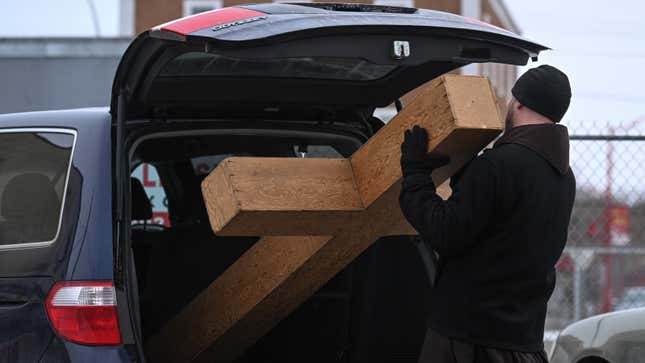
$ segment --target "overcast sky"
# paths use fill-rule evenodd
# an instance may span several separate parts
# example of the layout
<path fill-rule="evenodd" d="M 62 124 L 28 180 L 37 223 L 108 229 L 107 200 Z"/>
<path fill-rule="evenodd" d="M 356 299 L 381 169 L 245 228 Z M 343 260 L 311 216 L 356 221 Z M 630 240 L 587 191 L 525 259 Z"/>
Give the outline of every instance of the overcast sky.
<path fill-rule="evenodd" d="M 645 115 L 645 23 L 642 19 L 645 9 L 645 3 L 641 0 L 602 1 L 598 0 L 544 0 L 538 1 L 516 0 L 505 0 L 507 6 L 526 37 L 553 48 L 540 56 L 540 63 L 548 63 L 559 67 L 569 75 L 573 88 L 572 105 L 564 121 L 574 133 L 590 132 L 605 133 L 608 125 L 627 124 Z M 0 37 L 75 36 L 97 36 L 111 37 L 119 34 L 119 0 L 0 0 Z M 578 174 L 591 173 L 580 177 L 579 181 L 598 179 L 600 173 L 583 166 L 606 152 L 603 143 L 586 147 L 579 147 L 573 150 L 572 161 L 579 164 Z M 629 166 L 616 160 L 618 170 L 642 169 L 645 164 L 645 142 L 615 145 L 619 154 L 627 152 L 634 156 Z M 642 178 L 623 174 L 616 176 L 619 188 L 627 190 L 634 188 L 642 190 Z M 645 120 L 628 132 L 645 134 Z M 92 6 L 96 8 L 97 22 L 92 21 Z M 601 187 L 605 181 L 597 181 L 596 187 Z M 595 163 L 595 168 L 606 168 Z"/>
<path fill-rule="evenodd" d="M 40 37 L 44 36 L 55 37 L 71 37 L 93 36 L 97 35 L 95 25 L 99 25 L 100 35 L 108 37 L 117 36 L 119 29 L 119 0 L 0 0 L 0 37 Z M 93 21 L 91 6 L 96 9 L 97 22 Z"/>
<path fill-rule="evenodd" d="M 645 22 L 641 19 L 645 9 L 645 2 L 638 0 L 605 1 L 593 0 L 560 1 L 555 0 L 528 1 L 524 0 L 506 0 L 507 5 L 527 37 L 554 49 L 541 54 L 540 63 L 552 64 L 564 70 L 571 78 L 574 98 L 566 120 L 574 127 L 592 122 L 628 122 L 645 115 L 645 94 L 643 87 L 645 80 L 643 69 L 645 62 Z M 645 130 L 645 122 L 639 130 Z"/>

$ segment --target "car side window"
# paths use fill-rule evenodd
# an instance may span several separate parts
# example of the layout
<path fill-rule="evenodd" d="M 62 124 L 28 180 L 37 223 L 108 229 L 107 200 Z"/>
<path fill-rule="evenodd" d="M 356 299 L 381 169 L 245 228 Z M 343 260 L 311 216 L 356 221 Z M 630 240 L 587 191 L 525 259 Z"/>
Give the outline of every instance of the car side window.
<path fill-rule="evenodd" d="M 144 223 L 162 225 L 169 228 L 171 225 L 169 218 L 168 206 L 168 202 L 165 190 L 161 182 L 158 172 L 154 165 L 147 163 L 142 163 L 134 169 L 131 175 L 134 178 L 138 179 L 141 183 L 145 192 L 146 196 L 150 202 L 152 209 L 152 218 L 146 221 L 140 220 L 133 220 L 131 224 L 142 224 Z"/>
<path fill-rule="evenodd" d="M 14 131 L 9 130 L 0 132 L 0 247 L 8 248 L 13 245 L 42 243 L 47 244 L 53 242 L 57 237 L 60 228 L 75 138 L 75 133 L 55 130 L 31 131 Z"/>

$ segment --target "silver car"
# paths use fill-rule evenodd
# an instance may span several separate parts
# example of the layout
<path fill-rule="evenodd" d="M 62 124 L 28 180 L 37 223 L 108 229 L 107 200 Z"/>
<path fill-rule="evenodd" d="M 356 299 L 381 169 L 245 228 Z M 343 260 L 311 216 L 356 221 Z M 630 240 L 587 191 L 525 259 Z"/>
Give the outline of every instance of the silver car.
<path fill-rule="evenodd" d="M 567 327 L 561 332 L 550 354 L 550 363 L 645 363 L 645 308 L 632 309 L 599 315 L 582 320 Z"/>

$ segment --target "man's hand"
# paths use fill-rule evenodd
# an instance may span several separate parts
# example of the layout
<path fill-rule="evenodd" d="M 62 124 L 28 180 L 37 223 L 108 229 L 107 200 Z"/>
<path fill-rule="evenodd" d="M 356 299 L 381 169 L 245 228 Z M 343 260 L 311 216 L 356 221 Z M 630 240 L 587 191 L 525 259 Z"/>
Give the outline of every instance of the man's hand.
<path fill-rule="evenodd" d="M 419 126 L 415 126 L 410 130 L 406 130 L 404 136 L 404 140 L 401 146 L 401 164 L 402 172 L 404 177 L 414 174 L 431 173 L 433 170 L 448 164 L 450 160 L 448 156 L 428 153 L 428 144 L 429 140 L 427 130 Z"/>

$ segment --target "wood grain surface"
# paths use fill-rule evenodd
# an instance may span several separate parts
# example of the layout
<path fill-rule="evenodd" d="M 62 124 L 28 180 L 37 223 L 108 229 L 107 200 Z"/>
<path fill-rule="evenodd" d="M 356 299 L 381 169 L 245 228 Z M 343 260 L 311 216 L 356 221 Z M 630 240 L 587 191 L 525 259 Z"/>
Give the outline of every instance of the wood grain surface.
<path fill-rule="evenodd" d="M 417 125 L 425 127 L 430 134 L 429 149 L 451 156 L 451 164 L 439 170 L 435 177 L 436 181 L 454 173 L 463 165 L 464 158 L 469 159 L 485 145 L 496 137 L 502 129 L 502 124 L 490 83 L 486 78 L 447 75 L 434 80 L 416 93 L 416 97 L 407 105 L 386 125 L 351 157 L 351 161 L 358 189 L 364 205 L 368 206 L 380 195 L 401 178 L 400 161 L 400 147 L 405 130 Z"/>
<path fill-rule="evenodd" d="M 202 182 L 202 191 L 213 230 L 218 235 L 238 236 L 279 235 L 322 235 L 329 234 L 346 219 L 351 219 L 364 210 L 360 197 L 356 189 L 351 165 L 349 159 L 257 158 L 233 157 L 225 160 Z M 221 193 L 228 190 L 230 194 L 223 198 Z"/>

